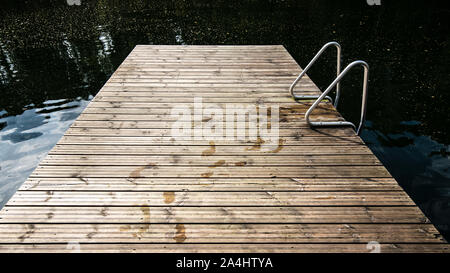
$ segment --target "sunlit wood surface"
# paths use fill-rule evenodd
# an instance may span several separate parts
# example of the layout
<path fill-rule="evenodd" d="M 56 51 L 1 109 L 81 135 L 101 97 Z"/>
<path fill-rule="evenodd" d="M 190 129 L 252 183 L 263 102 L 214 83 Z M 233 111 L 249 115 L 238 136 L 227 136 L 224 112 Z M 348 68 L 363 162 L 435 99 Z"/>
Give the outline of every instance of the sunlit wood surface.
<path fill-rule="evenodd" d="M 448 245 L 434 227 L 351 128 L 326 128 L 313 130 L 304 122 L 304 115 L 312 101 L 296 102 L 291 99 L 287 89 L 302 69 L 282 46 L 137 46 L 121 65 L 85 110 L 2 210 L 0 214 L 0 252 L 7 252 L 266 252 L 368 252 L 379 246 L 381 252 L 448 252 Z M 171 108 L 177 105 L 192 105 L 194 97 L 202 97 L 204 107 L 213 104 L 219 107 L 234 103 L 280 106 L 280 138 L 278 148 L 270 152 L 261 149 L 261 141 L 232 140 L 216 141 L 194 140 L 174 141 L 171 135 Z M 318 120 L 344 120 L 329 102 L 323 102 L 311 118 Z M 320 92 L 312 80 L 305 76 L 296 88 L 298 94 L 315 94 Z"/>

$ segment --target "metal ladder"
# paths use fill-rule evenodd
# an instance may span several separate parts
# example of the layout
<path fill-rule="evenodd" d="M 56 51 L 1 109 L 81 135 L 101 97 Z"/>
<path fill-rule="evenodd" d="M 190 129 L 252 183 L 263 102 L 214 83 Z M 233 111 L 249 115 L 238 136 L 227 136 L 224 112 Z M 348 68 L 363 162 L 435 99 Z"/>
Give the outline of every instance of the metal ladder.
<path fill-rule="evenodd" d="M 335 42 L 329 42 L 323 46 L 310 62 L 305 68 L 299 75 L 291 85 L 289 90 L 293 98 L 297 100 L 307 99 L 308 100 L 313 99 L 317 99 L 320 95 L 295 95 L 294 88 L 296 85 L 317 60 L 321 56 L 325 50 L 331 46 L 335 46 L 337 50 L 337 76 L 339 76 L 341 69 L 341 47 L 339 43 Z M 340 92 L 340 84 L 338 83 L 336 87 L 336 96 L 334 105 L 336 108 L 338 103 Z M 325 98 L 329 100 L 332 104 L 333 102 L 332 97 L 326 96 Z"/>
<path fill-rule="evenodd" d="M 305 115 L 306 122 L 312 127 L 337 126 L 349 126 L 353 127 L 359 136 L 364 125 L 366 114 L 367 102 L 368 88 L 369 66 L 366 62 L 359 60 L 351 63 L 340 73 L 341 55 L 341 46 L 336 42 L 329 42 L 322 47 L 322 48 L 300 74 L 292 84 L 289 90 L 291 94 L 296 100 L 309 99 L 317 99 L 307 111 Z M 364 67 L 364 76 L 363 83 L 361 113 L 360 122 L 358 128 L 351 122 L 345 121 L 316 122 L 310 120 L 310 115 L 323 99 L 329 99 L 332 103 L 332 99 L 327 95 L 336 85 L 336 96 L 334 104 L 334 107 L 337 107 L 340 95 L 340 82 L 345 75 L 354 67 L 360 65 Z M 296 96 L 293 90 L 295 86 L 304 75 L 326 49 L 332 45 L 335 45 L 337 49 L 337 77 L 320 96 Z"/>

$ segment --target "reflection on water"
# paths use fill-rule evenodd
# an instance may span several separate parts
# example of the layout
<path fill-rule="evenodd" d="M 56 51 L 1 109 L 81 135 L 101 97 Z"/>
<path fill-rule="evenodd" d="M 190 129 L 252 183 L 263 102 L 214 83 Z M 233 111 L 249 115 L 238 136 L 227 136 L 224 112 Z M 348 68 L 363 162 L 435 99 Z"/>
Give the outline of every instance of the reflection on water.
<path fill-rule="evenodd" d="M 0 168 L 0 206 L 4 204 L 87 104 L 136 44 L 283 44 L 303 67 L 325 42 L 336 40 L 343 46 L 343 64 L 358 59 L 366 60 L 371 66 L 371 79 L 369 93 L 368 126 L 363 132 L 362 137 L 401 185 L 447 238 L 450 234 L 450 170 L 449 147 L 450 113 L 448 105 L 450 98 L 450 49 L 449 44 L 450 10 L 429 1 L 413 5 L 407 0 L 385 1 L 379 6 L 370 6 L 364 1 L 312 1 L 276 0 L 255 2 L 251 0 L 221 1 L 196 0 L 192 1 L 123 0 L 119 1 L 93 0 L 49 0 L 33 1 L 8 0 L 0 2 Z M 356 72 L 349 75 L 342 83 L 340 110 L 347 119 L 357 122 L 359 117 L 361 74 Z M 325 54 L 310 71 L 309 75 L 323 91 L 334 76 L 335 62 L 334 51 Z"/>
<path fill-rule="evenodd" d="M 2 206 L 26 179 L 48 152 L 56 143 L 88 103 L 86 100 L 79 99 L 74 101 L 60 100 L 44 101 L 44 107 L 40 108 L 35 108 L 31 104 L 22 114 L 13 116 L 7 116 L 5 111 L 0 112 L 6 117 L 0 119 L 3 128 L 0 132 L 0 169 L 1 173 L 0 182 L 0 203 Z"/>
<path fill-rule="evenodd" d="M 434 224 L 448 236 L 450 211 L 450 187 L 449 183 L 450 179 L 450 159 L 449 161 L 450 150 L 449 146 L 437 142 L 428 136 L 420 135 L 416 133 L 414 129 L 420 124 L 416 121 L 408 121 L 399 123 L 399 126 L 404 126 L 401 133 L 389 134 L 385 134 L 371 127 L 371 122 L 368 122 L 368 130 L 365 130 L 362 137 L 371 149 L 377 156 L 388 168 L 392 175 L 400 182 L 402 187 L 407 191 L 413 200 L 421 206 L 421 207 L 433 221 Z"/>
<path fill-rule="evenodd" d="M 0 65 L 0 83 L 5 84 L 9 81 L 7 80 L 14 78 L 17 71 L 15 68 L 14 62 L 13 62 L 11 53 L 9 52 L 4 43 L 3 44 L 0 38 L 0 53 L 2 57 L 3 61 Z"/>

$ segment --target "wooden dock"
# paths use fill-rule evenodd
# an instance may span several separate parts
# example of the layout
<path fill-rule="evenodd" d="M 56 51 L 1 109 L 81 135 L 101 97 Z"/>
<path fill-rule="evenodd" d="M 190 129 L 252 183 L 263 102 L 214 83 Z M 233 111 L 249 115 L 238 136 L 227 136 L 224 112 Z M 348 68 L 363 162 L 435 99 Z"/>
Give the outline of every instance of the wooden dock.
<path fill-rule="evenodd" d="M 325 128 L 313 130 L 304 122 L 304 114 L 312 102 L 294 102 L 287 89 L 302 69 L 282 46 L 139 46 L 134 49 L 63 137 L 0 212 L 0 252 L 183 252 L 368 252 L 379 243 L 381 252 L 449 252 L 449 246 L 430 222 L 351 128 Z M 193 97 L 202 97 L 204 106 L 211 104 L 222 106 L 228 103 L 245 103 L 259 105 L 280 105 L 280 137 L 278 149 L 269 152 L 261 149 L 261 142 L 184 140 L 174 142 L 170 132 L 173 120 L 168 117 L 174 105 L 193 105 Z M 330 103 L 323 101 L 312 119 L 333 120 L 343 119 Z M 305 77 L 296 88 L 298 93 L 313 94 L 320 92 L 311 79 Z"/>

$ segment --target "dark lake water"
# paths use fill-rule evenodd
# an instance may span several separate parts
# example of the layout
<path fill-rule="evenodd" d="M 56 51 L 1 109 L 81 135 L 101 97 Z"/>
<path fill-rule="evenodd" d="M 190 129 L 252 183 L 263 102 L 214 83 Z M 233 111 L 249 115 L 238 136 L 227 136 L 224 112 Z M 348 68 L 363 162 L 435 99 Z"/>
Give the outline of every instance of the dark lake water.
<path fill-rule="evenodd" d="M 336 40 L 343 46 L 343 64 L 361 58 L 370 64 L 371 70 L 367 128 L 361 133 L 364 140 L 406 191 L 445 236 L 450 237 L 450 113 L 449 109 L 450 95 L 450 10 L 434 1 L 382 1 L 380 6 L 369 6 L 365 0 L 355 1 L 243 1 L 168 1 L 122 0 L 118 1 L 54 0 L 1 0 L 0 5 L 0 207 L 4 205 L 93 97 L 136 44 L 283 44 L 303 68 L 325 42 Z M 359 117 L 361 73 L 352 73 L 342 83 L 342 99 L 338 110 L 349 120 L 357 122 Z M 323 91 L 330 82 L 335 72 L 335 52 L 329 50 L 308 73 Z"/>

